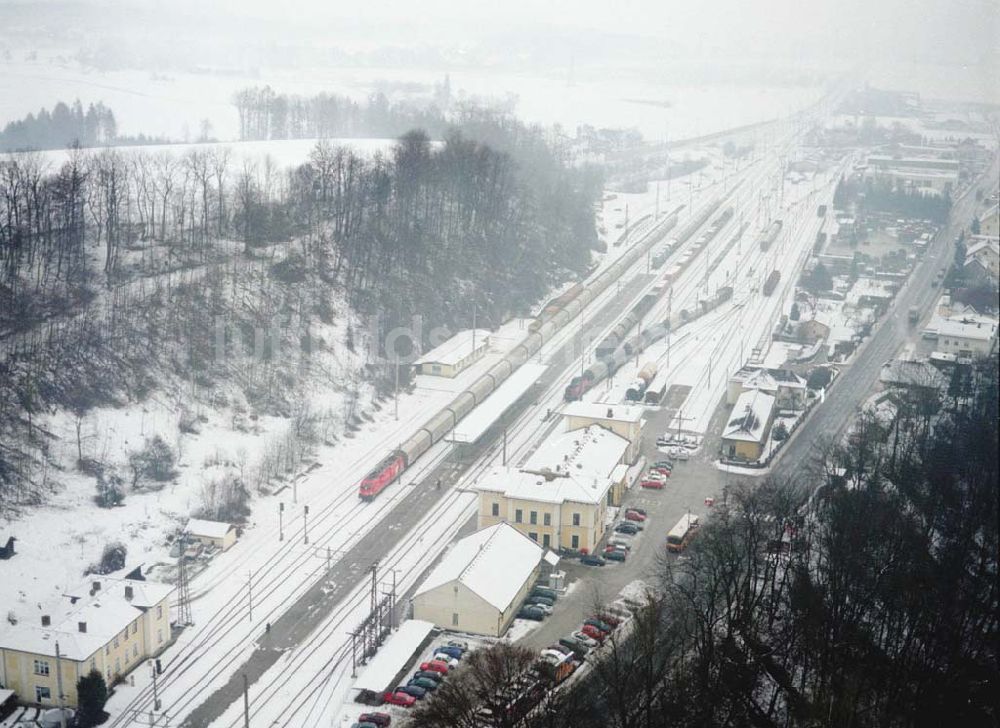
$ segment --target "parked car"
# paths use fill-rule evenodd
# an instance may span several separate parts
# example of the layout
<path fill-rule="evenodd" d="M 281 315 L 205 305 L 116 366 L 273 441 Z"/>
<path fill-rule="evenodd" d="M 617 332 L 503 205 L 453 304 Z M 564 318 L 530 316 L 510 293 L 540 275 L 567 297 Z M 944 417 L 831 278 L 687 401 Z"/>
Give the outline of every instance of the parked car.
<path fill-rule="evenodd" d="M 447 642 L 447 646 L 460 648 L 464 651 L 468 651 L 469 647 L 468 643 L 464 641 L 458 640 L 450 640 Z"/>
<path fill-rule="evenodd" d="M 432 660 L 441 662 L 445 664 L 450 668 L 456 668 L 459 664 L 459 660 L 456 659 L 445 653 L 440 652 L 436 652 L 433 656 Z"/>
<path fill-rule="evenodd" d="M 581 633 L 599 644 L 603 643 L 606 635 L 596 628 L 590 625 L 583 625 L 580 630 Z"/>
<path fill-rule="evenodd" d="M 592 617 L 609 625 L 614 628 L 617 628 L 625 620 L 621 617 L 610 613 L 606 609 L 603 609 Z"/>
<path fill-rule="evenodd" d="M 667 467 L 663 465 L 655 465 L 650 467 L 649 473 L 658 473 L 665 476 L 665 477 L 669 477 L 672 471 L 672 467 Z"/>
<path fill-rule="evenodd" d="M 630 551 L 633 546 L 629 540 L 629 534 L 623 534 L 619 533 L 609 538 L 608 545 L 616 547 L 621 550 Z"/>
<path fill-rule="evenodd" d="M 565 660 L 565 654 L 559 651 L 547 649 L 541 651 L 540 657 L 550 663 L 550 664 L 557 665 Z"/>
<path fill-rule="evenodd" d="M 637 534 L 639 530 L 638 526 L 631 522 L 620 522 L 615 526 L 614 530 L 616 533 Z"/>
<path fill-rule="evenodd" d="M 663 467 L 672 470 L 674 466 L 674 462 L 669 459 L 663 459 L 655 462 L 652 466 L 654 468 L 658 468 Z"/>
<path fill-rule="evenodd" d="M 668 471 L 652 470 L 648 470 L 645 476 L 645 479 L 650 480 L 658 480 L 665 481 L 669 476 Z"/>
<path fill-rule="evenodd" d="M 595 617 L 591 617 L 584 621 L 584 624 L 593 626 L 605 633 L 610 633 L 614 628 L 613 626 Z"/>
<path fill-rule="evenodd" d="M 648 516 L 648 512 L 643 508 L 631 506 L 633 507 L 627 507 L 626 510 L 638 513 L 644 516 Z"/>
<path fill-rule="evenodd" d="M 559 640 L 559 644 L 566 648 L 571 650 L 578 658 L 584 659 L 589 652 L 589 647 L 574 639 L 568 639 L 564 638 Z"/>
<path fill-rule="evenodd" d="M 430 671 L 437 672 L 443 675 L 448 675 L 449 668 L 447 664 L 443 662 L 435 660 L 431 660 L 426 662 L 421 663 L 419 667 L 420 671 Z"/>
<path fill-rule="evenodd" d="M 585 646 L 590 649 L 592 649 L 598 646 L 598 641 L 583 631 L 577 631 L 571 634 L 572 639 Z"/>
<path fill-rule="evenodd" d="M 536 609 L 541 610 L 545 616 L 551 616 L 553 612 L 553 607 L 543 603 L 529 603 L 524 606 L 529 607 Z"/>
<path fill-rule="evenodd" d="M 361 721 L 352 723 L 351 728 L 379 728 L 377 724 L 366 721 Z"/>
<path fill-rule="evenodd" d="M 643 479 L 640 483 L 640 487 L 648 489 L 663 489 L 665 485 L 665 481 L 659 480 L 655 480 Z"/>
<path fill-rule="evenodd" d="M 455 659 L 461 660 L 464 654 L 464 650 L 462 648 L 451 645 L 445 645 L 437 648 L 436 652 L 448 655 Z"/>
<path fill-rule="evenodd" d="M 656 438 L 656 445 L 659 447 L 665 447 L 670 445 L 674 442 L 674 438 L 671 436 L 661 435 Z"/>
<path fill-rule="evenodd" d="M 410 679 L 407 683 L 408 686 L 416 686 L 428 691 L 433 691 L 440 685 L 435 681 L 428 678 L 423 678 L 415 677 Z"/>
<path fill-rule="evenodd" d="M 671 451 L 671 457 L 677 460 L 685 461 L 689 459 L 690 456 L 686 448 L 679 447 L 675 448 Z"/>
<path fill-rule="evenodd" d="M 416 685 L 405 685 L 403 686 L 398 686 L 395 691 L 397 693 L 403 693 L 409 695 L 417 700 L 422 700 L 426 695 L 428 691 Z"/>
<path fill-rule="evenodd" d="M 524 607 L 517 613 L 516 617 L 520 619 L 525 619 L 535 621 L 543 621 L 546 615 L 540 607 L 528 605 Z"/>
<path fill-rule="evenodd" d="M 647 517 L 643 514 L 632 510 L 626 510 L 624 517 L 627 520 L 636 522 L 640 523 L 645 521 Z"/>
<path fill-rule="evenodd" d="M 573 654 L 573 650 L 565 645 L 556 643 L 550 645 L 545 649 L 549 650 L 553 650 L 561 653 L 567 655 Z"/>
<path fill-rule="evenodd" d="M 545 587 L 535 586 L 530 593 L 531 596 L 540 596 L 545 597 L 554 601 L 558 600 L 558 595 L 555 590 Z"/>
<path fill-rule="evenodd" d="M 620 550 L 612 548 L 612 550 L 605 553 L 604 558 L 609 561 L 622 562 L 626 561 L 627 557 L 627 552 Z"/>
<path fill-rule="evenodd" d="M 414 674 L 413 678 L 427 678 L 439 683 L 443 680 L 443 674 L 433 671 L 418 670 Z"/>
<path fill-rule="evenodd" d="M 581 563 L 588 566 L 604 566 L 606 562 L 604 558 L 598 555 L 588 554 L 580 558 Z"/>
<path fill-rule="evenodd" d="M 406 693 L 397 690 L 393 692 L 386 692 L 383 697 L 385 702 L 390 704 L 408 708 L 414 705 L 416 698 Z"/>
<path fill-rule="evenodd" d="M 358 717 L 358 721 L 362 723 L 367 722 L 382 727 L 391 725 L 391 717 L 389 714 L 381 712 L 371 712 L 362 714 Z"/>
<path fill-rule="evenodd" d="M 535 605 L 541 604 L 550 607 L 554 607 L 555 600 L 539 595 L 529 595 L 525 601 L 526 604 Z"/>

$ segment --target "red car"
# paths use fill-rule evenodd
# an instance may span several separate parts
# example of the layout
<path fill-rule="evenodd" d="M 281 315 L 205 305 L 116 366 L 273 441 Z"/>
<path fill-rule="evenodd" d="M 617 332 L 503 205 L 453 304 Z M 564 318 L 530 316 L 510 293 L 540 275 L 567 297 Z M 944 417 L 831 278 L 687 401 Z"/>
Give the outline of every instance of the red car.
<path fill-rule="evenodd" d="M 589 637 L 601 643 L 605 641 L 606 634 L 592 625 L 585 625 L 582 626 L 580 631 Z"/>
<path fill-rule="evenodd" d="M 627 520 L 638 522 L 643 522 L 646 520 L 646 516 L 640 513 L 631 510 L 627 510 L 624 517 Z"/>
<path fill-rule="evenodd" d="M 389 714 L 380 712 L 373 712 L 369 713 L 364 713 L 359 716 L 357 722 L 362 723 L 371 723 L 381 727 L 387 726 L 391 725 L 391 717 Z"/>
<path fill-rule="evenodd" d="M 593 616 L 593 618 L 597 619 L 607 624 L 614 628 L 616 628 L 620 625 L 622 620 L 606 613 L 599 613 Z"/>
<path fill-rule="evenodd" d="M 443 675 L 448 675 L 449 667 L 445 663 L 438 660 L 432 660 L 427 662 L 421 663 L 420 668 L 421 671 L 432 671 L 437 672 Z"/>
<path fill-rule="evenodd" d="M 416 700 L 413 696 L 400 692 L 386 692 L 384 695 L 385 702 L 390 704 L 408 708 L 414 705 Z"/>
<path fill-rule="evenodd" d="M 665 484 L 663 481 L 655 480 L 643 480 L 640 484 L 642 488 L 657 489 L 663 489 Z"/>

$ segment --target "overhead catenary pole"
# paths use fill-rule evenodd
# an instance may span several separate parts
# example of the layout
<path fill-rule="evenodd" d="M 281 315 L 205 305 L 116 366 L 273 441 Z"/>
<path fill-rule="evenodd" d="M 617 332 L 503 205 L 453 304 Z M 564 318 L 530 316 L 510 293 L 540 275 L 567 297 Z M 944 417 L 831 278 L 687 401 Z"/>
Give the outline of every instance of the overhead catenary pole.
<path fill-rule="evenodd" d="M 252 571 L 248 571 L 248 603 L 249 621 L 252 622 L 252 609 L 253 605 L 252 598 Z"/>
<path fill-rule="evenodd" d="M 309 511 L 309 506 L 305 504 L 303 512 L 303 532 L 304 542 L 307 546 L 309 542 L 307 526 L 308 528 L 307 519 Z"/>
<path fill-rule="evenodd" d="M 395 365 L 394 388 L 394 419 L 398 421 L 398 407 L 399 385 L 399 356 L 397 351 L 395 354 Z"/>
<path fill-rule="evenodd" d="M 283 502 L 279 502 L 279 541 L 283 541 L 283 520 L 284 504 Z"/>
<path fill-rule="evenodd" d="M 155 663 L 151 663 L 153 683 L 154 699 L 154 710 L 159 710 L 161 706 L 160 700 L 158 694 L 158 671 Z"/>

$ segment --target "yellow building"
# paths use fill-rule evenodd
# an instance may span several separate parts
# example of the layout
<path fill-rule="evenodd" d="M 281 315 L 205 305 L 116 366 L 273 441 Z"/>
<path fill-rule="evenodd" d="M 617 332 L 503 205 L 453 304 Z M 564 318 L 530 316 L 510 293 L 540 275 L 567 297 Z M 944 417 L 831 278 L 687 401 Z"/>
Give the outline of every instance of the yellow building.
<path fill-rule="evenodd" d="M 764 455 L 764 448 L 768 439 L 775 412 L 775 397 L 762 391 L 750 389 L 742 393 L 737 400 L 722 436 L 722 455 L 727 458 L 752 462 L 757 461 Z"/>
<path fill-rule="evenodd" d="M 237 541 L 237 528 L 230 523 L 198 519 L 190 519 L 185 528 L 185 533 L 192 539 L 199 542 L 205 546 L 217 548 L 223 551 L 228 550 Z"/>
<path fill-rule="evenodd" d="M 509 525 L 501 523 L 481 530 L 457 542 L 418 588 L 413 598 L 413 619 L 430 621 L 444 629 L 499 637 L 506 631 L 540 574 L 543 558 L 558 560 Z"/>
<path fill-rule="evenodd" d="M 22 702 L 54 707 L 59 704 L 58 682 L 61 678 L 65 706 L 75 707 L 77 702 L 76 685 L 79 678 L 93 670 L 100 672 L 109 685 L 149 657 L 160 653 L 170 642 L 169 602 L 175 587 L 141 580 L 96 576 L 75 589 L 70 590 L 48 609 L 42 609 L 28 621 L 22 621 L 0 633 L 0 683 L 16 692 Z"/>
<path fill-rule="evenodd" d="M 620 506 L 626 485 L 627 468 L 624 462 L 630 443 L 624 438 L 600 426 L 593 425 L 588 428 L 553 434 L 518 468 L 497 467 L 489 471 L 477 482 L 480 498 L 478 523 L 481 529 L 504 521 L 544 547 L 592 552 L 608 526 L 608 506 Z"/>
<path fill-rule="evenodd" d="M 567 432 L 596 425 L 612 431 L 629 442 L 623 462 L 634 463 L 641 452 L 642 440 L 642 419 L 645 408 L 638 405 L 614 405 L 577 401 L 567 405 L 563 412 Z"/>

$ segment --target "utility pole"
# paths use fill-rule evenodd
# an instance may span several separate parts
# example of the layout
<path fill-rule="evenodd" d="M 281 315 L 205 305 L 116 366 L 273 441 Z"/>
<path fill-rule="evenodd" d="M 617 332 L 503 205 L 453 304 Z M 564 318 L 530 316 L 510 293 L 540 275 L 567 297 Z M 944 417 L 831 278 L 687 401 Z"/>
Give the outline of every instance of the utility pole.
<path fill-rule="evenodd" d="M 503 431 L 502 448 L 502 465 L 506 467 L 507 461 L 507 428 L 506 425 Z"/>
<path fill-rule="evenodd" d="M 395 354 L 394 400 L 394 419 L 398 421 L 398 405 L 399 383 L 399 356 L 397 351 Z"/>
<path fill-rule="evenodd" d="M 55 644 L 58 701 L 60 716 L 60 724 L 61 728 L 66 728 L 66 719 L 64 705 L 64 698 L 61 671 L 61 655 L 58 640 Z"/>
<path fill-rule="evenodd" d="M 248 571 L 248 602 L 249 620 L 252 624 L 252 604 L 253 606 L 252 597 L 252 571 Z"/>
<path fill-rule="evenodd" d="M 243 678 L 244 724 L 244 728 L 249 728 L 249 711 L 248 688 L 248 679 L 245 671 L 242 676 Z"/>
<path fill-rule="evenodd" d="M 177 587 L 178 595 L 177 618 L 179 624 L 187 626 L 193 624 L 190 602 L 190 596 L 185 554 L 186 548 L 186 537 L 183 533 L 179 539 L 180 551 L 177 568 Z"/>
<path fill-rule="evenodd" d="M 304 542 L 307 546 L 309 542 L 308 536 L 307 525 L 307 519 L 309 511 L 309 506 L 305 504 L 303 512 L 303 530 Z"/>
<path fill-rule="evenodd" d="M 279 541 L 283 541 L 283 521 L 284 503 L 280 501 L 279 506 Z"/>

